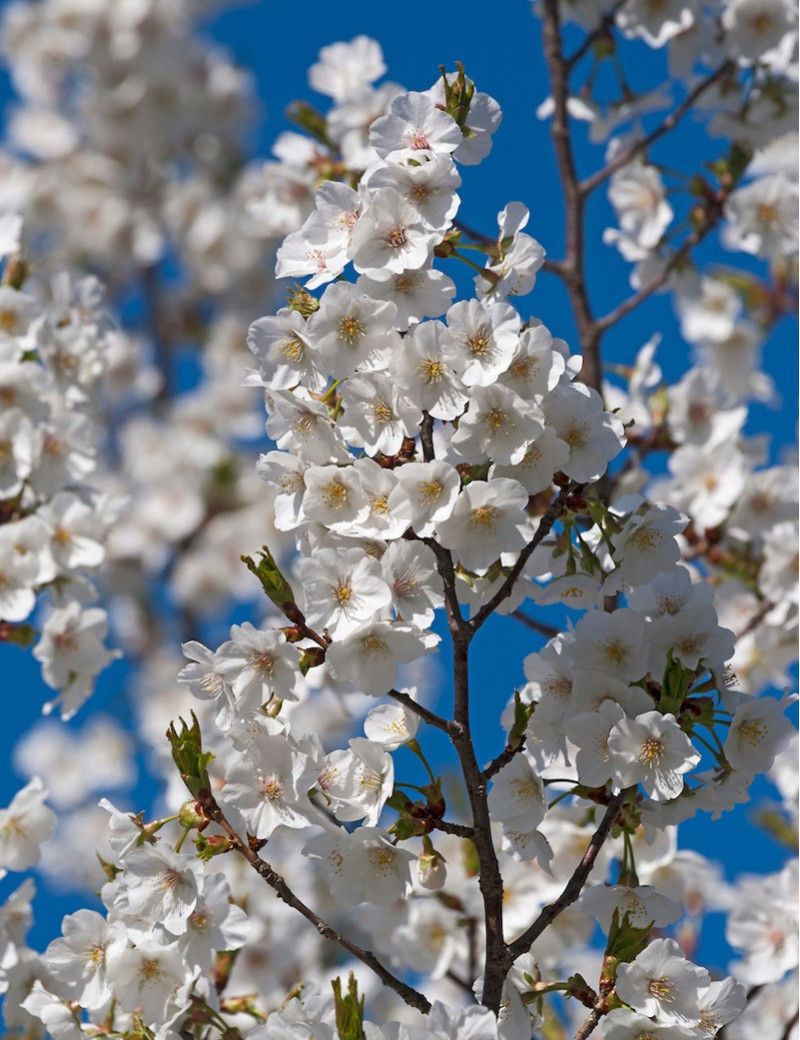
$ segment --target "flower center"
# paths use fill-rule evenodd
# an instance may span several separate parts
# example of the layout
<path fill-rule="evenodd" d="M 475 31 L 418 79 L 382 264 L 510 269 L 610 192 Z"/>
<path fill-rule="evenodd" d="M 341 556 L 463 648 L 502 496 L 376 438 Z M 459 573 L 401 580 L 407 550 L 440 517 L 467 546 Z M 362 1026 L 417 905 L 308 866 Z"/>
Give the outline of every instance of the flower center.
<path fill-rule="evenodd" d="M 342 318 L 339 323 L 339 338 L 345 342 L 349 347 L 355 347 L 366 334 L 366 330 L 362 321 L 356 315 L 349 315 Z"/>
<path fill-rule="evenodd" d="M 423 382 L 428 385 L 431 385 L 439 382 L 443 379 L 445 372 L 445 367 L 441 359 L 428 355 L 418 362 L 417 369 Z"/>
<path fill-rule="evenodd" d="M 496 507 L 489 505 L 483 505 L 473 509 L 471 520 L 471 525 L 476 528 L 481 529 L 493 529 L 496 525 L 498 517 L 498 511 Z"/>
<path fill-rule="evenodd" d="M 406 244 L 407 240 L 407 235 L 406 228 L 400 225 L 395 225 L 384 234 L 384 239 L 388 247 L 394 249 L 399 248 Z"/>
<path fill-rule="evenodd" d="M 477 357 L 484 357 L 492 350 L 493 342 L 491 332 L 484 324 L 466 341 L 466 346 L 473 355 Z"/>
<path fill-rule="evenodd" d="M 330 482 L 321 489 L 321 495 L 323 500 L 328 507 L 332 509 L 340 509 L 347 504 L 348 494 L 348 488 L 340 479 L 336 478 Z"/>
<path fill-rule="evenodd" d="M 648 737 L 641 746 L 639 756 L 640 761 L 649 768 L 653 768 L 659 764 L 664 754 L 664 746 L 661 741 L 652 737 Z"/>
<path fill-rule="evenodd" d="M 289 363 L 296 364 L 302 360 L 304 355 L 304 345 L 301 339 L 296 336 L 292 336 L 283 341 L 280 345 L 279 350 L 282 357 Z"/>

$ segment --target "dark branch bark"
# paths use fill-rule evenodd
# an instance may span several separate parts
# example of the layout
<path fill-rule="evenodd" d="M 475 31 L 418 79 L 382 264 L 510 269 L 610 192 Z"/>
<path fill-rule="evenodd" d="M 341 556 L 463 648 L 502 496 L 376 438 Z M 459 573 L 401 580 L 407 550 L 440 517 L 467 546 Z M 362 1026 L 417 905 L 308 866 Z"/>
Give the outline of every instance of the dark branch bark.
<path fill-rule="evenodd" d="M 364 949 L 330 925 L 308 906 L 290 889 L 285 880 L 242 839 L 228 821 L 210 792 L 201 802 L 205 812 L 225 833 L 238 853 L 243 856 L 283 902 L 297 911 L 315 926 L 320 935 L 336 943 L 370 968 L 381 981 L 399 995 L 407 1004 L 424 1013 L 430 1010 L 431 1004 L 424 995 L 392 974 L 372 952 Z"/>
<path fill-rule="evenodd" d="M 587 196 L 616 172 L 644 152 L 656 141 L 675 128 L 685 115 L 693 108 L 696 101 L 715 83 L 734 68 L 734 62 L 726 60 L 698 84 L 686 97 L 683 102 L 666 117 L 658 127 L 620 153 L 603 168 L 580 182 L 578 189 L 582 196 Z"/>
<path fill-rule="evenodd" d="M 706 224 L 691 233 L 667 261 L 661 271 L 656 275 L 634 295 L 625 300 L 610 312 L 596 321 L 596 326 L 601 334 L 620 321 L 667 283 L 671 274 L 679 267 L 697 245 L 706 238 L 720 220 L 722 207 L 716 207 L 708 212 Z"/>
<path fill-rule="evenodd" d="M 609 834 L 628 791 L 622 791 L 610 799 L 605 814 L 591 838 L 588 848 L 563 890 L 554 903 L 544 907 L 536 919 L 519 937 L 509 944 L 508 949 L 514 959 L 528 951 L 533 943 L 543 932 L 566 908 L 577 900 L 594 865 L 598 854 Z"/>
<path fill-rule="evenodd" d="M 616 12 L 625 4 L 628 0 L 617 0 L 603 16 L 595 29 L 589 32 L 577 49 L 566 60 L 566 67 L 569 73 L 598 40 L 610 33 L 615 21 Z"/>
<path fill-rule="evenodd" d="M 474 634 L 495 610 L 510 594 L 525 565 L 535 549 L 551 531 L 553 525 L 563 512 L 567 498 L 579 486 L 571 484 L 567 489 L 562 489 L 540 521 L 531 541 L 522 549 L 516 562 L 503 583 L 487 603 L 482 606 L 467 624 Z"/>
<path fill-rule="evenodd" d="M 557 627 L 549 625 L 534 618 L 524 612 L 520 608 L 512 612 L 510 616 L 517 620 L 530 629 L 544 636 L 549 639 L 559 634 L 560 630 Z"/>
<path fill-rule="evenodd" d="M 451 720 L 446 719 L 420 704 L 404 692 L 391 689 L 387 695 L 421 718 L 430 725 L 442 731 L 451 735 L 458 729 Z"/>
<path fill-rule="evenodd" d="M 594 1008 L 589 1015 L 576 1032 L 574 1040 L 588 1040 L 594 1030 L 599 1022 L 602 1015 L 601 1010 Z"/>
<path fill-rule="evenodd" d="M 580 378 L 589 386 L 600 392 L 602 381 L 602 369 L 600 351 L 600 336 L 595 327 L 586 287 L 584 257 L 584 194 L 580 191 L 573 153 L 567 104 L 569 96 L 568 71 L 562 48 L 558 0 L 543 0 L 543 38 L 554 108 L 551 124 L 551 133 L 564 197 L 565 217 L 565 258 L 560 264 L 560 274 L 566 286 L 575 319 L 584 362 Z"/>

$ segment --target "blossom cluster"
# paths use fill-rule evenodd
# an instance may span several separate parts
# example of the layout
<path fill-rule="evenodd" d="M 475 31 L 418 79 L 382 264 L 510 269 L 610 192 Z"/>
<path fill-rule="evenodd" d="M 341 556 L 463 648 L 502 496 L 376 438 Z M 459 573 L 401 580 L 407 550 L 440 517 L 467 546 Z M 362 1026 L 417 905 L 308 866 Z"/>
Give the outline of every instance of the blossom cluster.
<path fill-rule="evenodd" d="M 94 678 L 115 656 L 104 645 L 108 625 L 106 610 L 89 604 L 98 597 L 91 577 L 105 561 L 105 535 L 121 504 L 90 484 L 96 466 L 98 431 L 93 419 L 112 333 L 102 306 L 102 289 L 95 278 L 73 278 L 66 272 L 46 283 L 20 289 L 25 267 L 18 255 L 21 220 L 6 216 L 5 275 L 0 291 L 0 321 L 2 327 L 0 391 L 5 405 L 0 423 L 0 443 L 2 447 L 0 549 L 0 611 L 9 641 L 35 645 L 33 655 L 41 662 L 44 681 L 60 695 L 48 708 L 60 702 L 63 718 L 74 714 L 92 690 Z M 39 632 L 29 621 L 46 592 L 52 607 Z"/>
<path fill-rule="evenodd" d="M 148 823 L 102 802 L 112 835 L 103 859 L 102 912 L 78 910 L 42 955 L 26 946 L 32 885 L 23 882 L 0 915 L 5 1025 L 66 1040 L 104 1033 L 170 1039 L 207 1026 L 229 1037 L 526 1040 L 538 1026 L 552 1027 L 551 993 L 591 1009 L 605 1039 L 740 1037 L 771 1014 L 781 1032 L 793 1013 L 784 975 L 797 967 L 796 865 L 728 887 L 705 857 L 678 848 L 676 826 L 702 810 L 715 817 L 745 799 L 754 776 L 770 770 L 790 815 L 794 794 L 786 708 L 794 699 L 759 696 L 767 683 L 783 684 L 796 625 L 796 487 L 789 466 L 772 466 L 744 431 L 748 401 L 771 395 L 757 360 L 769 319 L 727 279 L 670 265 L 665 233 L 673 221 L 657 165 L 638 154 L 607 178 L 619 226 L 605 237 L 635 264 L 635 288 L 660 270 L 698 363 L 677 386 L 666 387 L 650 341 L 620 385 L 593 389 L 581 381 L 581 358 L 517 305 L 533 288 L 546 259 L 521 202 L 505 206 L 476 266 L 463 251 L 472 237 L 458 221 L 462 172 L 488 156 L 501 109 L 458 69 L 421 93 L 373 83 L 386 71 L 378 44 L 363 37 L 323 49 L 309 81 L 334 102 L 328 114 L 297 110 L 312 138 L 284 134 L 272 162 L 245 174 L 229 197 L 214 183 L 229 124 L 228 108 L 198 133 L 197 75 L 210 95 L 241 100 L 241 83 L 221 58 L 175 52 L 183 3 L 86 9 L 82 36 L 102 73 L 77 96 L 91 146 L 123 167 L 142 144 L 165 162 L 199 161 L 198 177 L 154 191 L 188 263 L 209 295 L 237 297 L 211 330 L 208 392 L 180 395 L 153 416 L 126 418 L 119 435 L 126 481 L 151 491 L 115 522 L 108 550 L 123 589 L 142 560 L 153 573 L 163 567 L 193 637 L 199 615 L 239 586 L 231 563 L 247 547 L 242 577 L 272 602 L 266 620 L 233 624 L 224 642 L 190 638 L 178 681 L 200 719 L 169 736 L 189 802 L 170 760 L 172 813 Z M 629 0 L 614 11 L 616 29 L 697 68 L 733 61 L 754 107 L 783 74 L 793 16 L 779 0 L 730 0 L 713 24 L 695 3 L 656 5 Z M 523 662 L 524 678 L 502 717 L 507 747 L 481 770 L 469 737 L 469 715 L 440 716 L 429 706 L 427 670 L 451 640 L 463 698 L 469 640 L 491 615 L 556 606 L 567 619 Z M 0 533 L 36 519 L 51 527 L 52 576 L 38 571 L 29 588 L 86 597 L 84 574 L 100 565 L 114 502 L 85 487 L 78 438 L 63 483 L 44 488 L 28 442 L 10 440 L 18 497 Z M 81 301 L 16 330 L 10 360 L 81 418 L 101 375 L 105 328 L 97 313 L 94 281 L 73 288 Z M 284 308 L 251 322 L 246 342 L 257 363 L 246 384 L 263 390 L 270 441 L 250 481 L 230 443 L 240 406 L 228 373 L 265 239 L 281 234 L 276 276 L 298 280 Z M 774 152 L 731 175 L 712 205 L 726 242 L 787 269 L 797 241 L 785 216 L 764 211 Z M 0 814 L 0 866 L 17 871 L 35 864 L 56 823 L 37 775 Z M 36 653 L 61 680 L 64 713 L 76 710 L 109 652 L 86 642 L 66 665 L 71 639 L 45 632 Z M 727 910 L 729 942 L 743 952 L 730 977 L 718 979 L 692 960 L 691 929 L 707 908 Z M 301 980 L 337 975 L 297 911 L 350 952 L 377 1021 L 363 1021 L 364 1006 Z M 154 654 L 144 678 L 162 691 L 144 702 L 142 726 L 164 760 L 164 710 L 188 713 L 171 685 L 175 660 Z M 30 19 L 43 19 L 63 53 L 65 84 L 74 60 L 54 0 L 19 8 L 5 30 L 30 43 Z M 434 727 L 452 737 L 466 783 L 435 775 L 422 747 Z M 38 99 L 66 149 L 34 166 L 83 158 L 66 117 L 56 122 L 63 91 Z M 137 229 L 136 263 L 150 267 L 165 246 L 144 217 L 125 211 L 125 235 Z M 399 1011 L 364 968 L 378 956 L 395 992 L 422 974 L 425 990 Z M 772 11 L 776 50 L 754 68 L 746 21 Z M 168 117 L 124 103 L 146 79 L 152 100 L 153 67 L 162 76 Z M 734 99 L 719 95 L 713 122 L 738 144 Z M 456 302 L 456 282 L 441 267 L 468 261 L 475 294 Z M 651 481 L 647 454 L 668 449 L 669 476 Z M 492 870 L 500 888 L 499 947 L 488 910 Z M 81 342 L 65 363 L 49 363 L 51 340 Z M 123 83 L 109 95 L 102 71 L 107 39 L 120 54 L 105 70 Z M 577 1 L 564 9 L 595 24 L 600 6 Z M 499 1013 L 463 1003 L 496 988 Z M 426 770 L 423 785 L 406 783 L 412 753 Z M 119 133 L 118 111 L 129 114 L 142 134 Z M 41 55 L 22 46 L 32 85 Z M 237 227 L 259 244 L 236 254 Z M 589 945 L 597 923 L 606 939 L 605 956 Z M 139 619 L 130 642 L 151 649 Z M 30 411 L 32 432 L 56 417 Z M 23 313 L 29 286 L 7 297 Z M 509 963 L 497 987 L 498 949 Z M 460 797 L 471 813 L 449 818 Z M 627 140 L 609 142 L 610 163 Z M 161 43 L 148 58 L 148 33 Z"/>

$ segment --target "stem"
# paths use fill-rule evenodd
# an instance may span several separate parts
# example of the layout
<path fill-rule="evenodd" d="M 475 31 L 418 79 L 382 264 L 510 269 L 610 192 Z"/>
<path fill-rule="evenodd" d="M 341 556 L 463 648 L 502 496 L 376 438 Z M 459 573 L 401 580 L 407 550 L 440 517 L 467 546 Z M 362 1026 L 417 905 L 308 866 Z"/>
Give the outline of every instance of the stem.
<path fill-rule="evenodd" d="M 598 40 L 603 36 L 609 34 L 614 24 L 617 11 L 622 7 L 626 0 L 617 0 L 604 15 L 594 30 L 589 33 L 573 54 L 566 58 L 566 67 L 569 73 L 574 67 Z"/>
<path fill-rule="evenodd" d="M 433 785 L 437 783 L 437 778 L 434 774 L 418 742 L 415 739 L 408 742 L 406 745 L 419 759 L 422 763 Z"/>
<path fill-rule="evenodd" d="M 544 48 L 554 105 L 551 132 L 564 198 L 565 218 L 565 257 L 560 266 L 560 273 L 567 290 L 575 319 L 584 361 L 580 377 L 585 384 L 601 393 L 602 371 L 600 351 L 600 336 L 594 322 L 586 288 L 584 261 L 584 219 L 585 195 L 580 190 L 573 154 L 567 105 L 569 96 L 568 67 L 562 48 L 558 0 L 544 0 L 542 16 Z"/>
<path fill-rule="evenodd" d="M 682 103 L 668 115 L 657 128 L 621 152 L 603 168 L 580 182 L 578 189 L 582 196 L 588 195 L 620 169 L 646 150 L 653 143 L 676 127 L 683 117 L 694 105 L 701 95 L 726 74 L 734 68 L 733 62 L 727 59 L 701 81 L 686 97 Z"/>
<path fill-rule="evenodd" d="M 474 836 L 474 828 L 468 825 L 459 824 L 443 820 L 440 820 L 433 823 L 434 829 L 456 836 L 467 839 L 472 840 Z"/>
<path fill-rule="evenodd" d="M 555 522 L 563 513 L 568 497 L 579 485 L 571 484 L 566 488 L 562 488 L 548 510 L 541 519 L 532 539 L 521 551 L 517 560 L 502 585 L 487 603 L 483 605 L 467 624 L 472 633 L 476 632 L 496 609 L 510 594 L 527 561 L 535 549 L 550 532 Z"/>
<path fill-rule="evenodd" d="M 668 260 L 660 272 L 656 275 L 634 295 L 625 300 L 614 309 L 596 321 L 596 327 L 601 334 L 618 322 L 652 295 L 667 282 L 671 274 L 688 256 L 692 249 L 708 236 L 721 218 L 721 206 L 710 212 L 705 225 L 690 234 Z"/>
<path fill-rule="evenodd" d="M 624 790 L 610 798 L 605 814 L 590 840 L 589 845 L 580 862 L 555 902 L 544 907 L 536 919 L 519 937 L 509 944 L 508 950 L 513 960 L 528 951 L 533 943 L 556 918 L 570 905 L 577 900 L 586 881 L 593 867 L 600 849 L 608 837 L 618 813 L 629 790 Z"/>
<path fill-rule="evenodd" d="M 493 777 L 507 765 L 524 747 L 524 739 L 513 744 L 507 743 L 505 748 L 486 766 L 482 773 L 485 780 L 489 780 Z"/>
<path fill-rule="evenodd" d="M 388 691 L 387 695 L 434 727 L 446 733 L 452 735 L 454 728 L 453 722 L 442 717 L 415 701 L 405 692 L 392 689 Z"/>
<path fill-rule="evenodd" d="M 534 618 L 524 612 L 520 608 L 512 612 L 510 616 L 519 621 L 530 629 L 550 639 L 558 635 L 560 630 L 557 627 L 549 625 Z"/>
<path fill-rule="evenodd" d="M 574 1040 L 588 1040 L 602 1017 L 602 1011 L 595 1007 L 576 1033 Z"/>
<path fill-rule="evenodd" d="M 331 926 L 309 907 L 290 889 L 285 880 L 242 839 L 226 818 L 210 791 L 203 791 L 198 799 L 207 815 L 226 833 L 236 851 L 246 859 L 253 868 L 276 893 L 281 900 L 297 911 L 315 926 L 320 935 L 338 944 L 370 968 L 383 983 L 394 991 L 410 1006 L 426 1014 L 432 1006 L 424 995 L 392 974 L 372 952 L 364 949 Z"/>

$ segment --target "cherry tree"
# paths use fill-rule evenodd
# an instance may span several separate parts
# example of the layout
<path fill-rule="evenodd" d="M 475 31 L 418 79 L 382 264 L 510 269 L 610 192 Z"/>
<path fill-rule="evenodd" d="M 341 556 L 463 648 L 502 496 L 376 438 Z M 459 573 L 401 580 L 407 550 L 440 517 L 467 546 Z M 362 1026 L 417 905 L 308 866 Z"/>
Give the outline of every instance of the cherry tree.
<path fill-rule="evenodd" d="M 777 397 L 760 355 L 797 303 L 796 11 L 789 0 L 540 0 L 531 18 L 551 87 L 537 114 L 558 163 L 564 253 L 537 239 L 535 214 L 509 200 L 490 229 L 460 220 L 473 166 L 489 162 L 502 108 L 458 63 L 407 89 L 388 81 L 380 43 L 363 35 L 324 47 L 307 78 L 324 103 L 297 102 L 268 162 L 243 158 L 240 134 L 255 102 L 249 76 L 202 39 L 192 3 L 22 1 L 3 12 L 2 41 L 19 98 L 0 165 L 0 446 L 0 635 L 10 656 L 30 651 L 61 720 L 92 710 L 96 680 L 124 657 L 139 711 L 124 727 L 101 716 L 78 736 L 52 718 L 21 737 L 15 761 L 30 778 L 0 809 L 0 868 L 64 873 L 90 891 L 41 952 L 27 944 L 36 887 L 26 877 L 0 910 L 4 1023 L 11 1034 L 208 1040 L 542 1038 L 783 1040 L 797 1035 L 797 738 L 788 716 L 797 627 L 797 476 L 791 460 L 770 464 L 768 445 L 745 429 L 751 405 Z M 681 843 L 681 824 L 734 812 L 765 773 L 781 797 L 754 825 L 787 846 L 782 870 L 725 883 L 711 860 Z M 667 299 L 694 363 L 672 383 L 661 370 L 657 325 L 630 365 L 616 362 L 610 333 L 658 296 Z M 113 792 L 130 784 L 132 741 L 138 740 L 164 790 L 134 813 Z M 702 919 L 721 910 L 736 958 L 726 973 L 699 962 Z M 611 249 L 629 266 L 630 291 L 598 311 L 592 272 Z M 499 633 L 497 652 L 517 655 L 515 690 L 487 683 L 486 633 Z M 636 91 L 629 70 L 655 52 L 667 53 L 671 80 L 661 90 Z M 530 315 L 547 289 L 564 294 L 564 329 Z M 604 192 L 611 226 L 593 242 L 586 214 Z M 706 155 L 676 146 L 690 118 L 704 127 Z M 499 720 L 506 738 L 484 761 L 479 730 Z M 603 157 L 588 171 L 578 142 L 588 135 Z M 732 265 L 707 264 L 702 247 L 718 241 Z"/>

